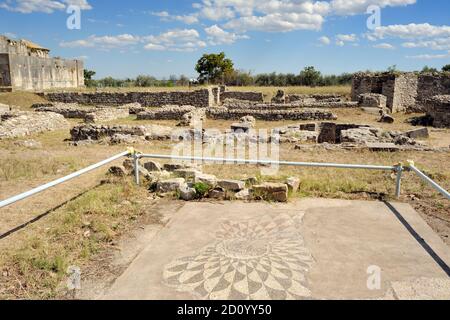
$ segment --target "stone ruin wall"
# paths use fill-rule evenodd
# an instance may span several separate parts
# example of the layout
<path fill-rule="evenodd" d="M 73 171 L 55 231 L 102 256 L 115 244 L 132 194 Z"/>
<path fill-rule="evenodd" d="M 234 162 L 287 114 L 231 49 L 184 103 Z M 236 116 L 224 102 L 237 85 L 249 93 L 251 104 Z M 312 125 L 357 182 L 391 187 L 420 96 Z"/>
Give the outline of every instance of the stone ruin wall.
<path fill-rule="evenodd" d="M 63 116 L 59 114 L 48 112 L 43 113 L 32 112 L 12 111 L 3 113 L 0 116 L 0 140 L 4 139 L 24 137 L 32 134 L 61 129 L 65 129 L 69 127 L 69 124 Z"/>
<path fill-rule="evenodd" d="M 426 111 L 427 107 L 427 101 L 434 96 L 439 95 L 446 95 L 450 94 L 450 74 L 446 73 L 432 74 L 400 73 L 400 74 L 387 73 L 381 74 L 359 73 L 354 75 L 352 83 L 352 101 L 358 101 L 361 94 L 371 93 L 382 94 L 386 96 L 387 100 L 387 107 L 391 112 L 414 111 Z"/>
<path fill-rule="evenodd" d="M 427 100 L 427 107 L 428 111 L 427 112 L 428 116 L 432 119 L 434 127 L 441 128 L 450 128 L 450 95 L 439 95 Z"/>
<path fill-rule="evenodd" d="M 245 110 L 235 109 L 233 110 L 225 108 L 209 108 L 207 111 L 207 117 L 211 119 L 222 120 L 238 120 L 245 116 L 252 115 L 256 120 L 271 121 L 296 120 L 336 120 L 338 116 L 327 110 L 308 109 L 286 110 Z"/>
<path fill-rule="evenodd" d="M 248 92 L 230 91 L 220 92 L 220 102 L 222 103 L 227 99 L 242 100 L 246 101 L 259 102 L 261 103 L 264 102 L 264 97 L 263 93 L 259 92 Z"/>
<path fill-rule="evenodd" d="M 116 106 L 134 103 L 138 103 L 145 107 L 160 107 L 168 105 L 190 105 L 201 108 L 208 107 L 215 105 L 213 96 L 212 89 L 200 89 L 202 90 L 180 92 L 182 91 L 166 92 L 140 92 L 118 93 L 99 92 L 93 93 L 78 93 L 74 92 L 52 93 L 40 93 L 41 96 L 51 102 L 76 103 L 87 105 L 99 105 Z"/>

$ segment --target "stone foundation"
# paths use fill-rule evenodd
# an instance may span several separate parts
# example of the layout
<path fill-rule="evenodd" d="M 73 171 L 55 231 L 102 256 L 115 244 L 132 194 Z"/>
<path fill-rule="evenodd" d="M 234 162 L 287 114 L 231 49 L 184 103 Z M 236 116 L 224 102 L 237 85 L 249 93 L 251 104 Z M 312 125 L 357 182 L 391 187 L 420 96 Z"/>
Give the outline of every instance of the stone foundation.
<path fill-rule="evenodd" d="M 101 106 L 93 107 L 82 106 L 75 103 L 70 104 L 60 103 L 54 104 L 51 103 L 47 104 L 36 104 L 31 107 L 37 112 L 50 112 L 57 113 L 62 115 L 66 118 L 71 118 L 84 119 L 88 123 L 93 123 L 110 121 L 123 118 L 127 118 L 130 115 L 129 108 L 122 106 L 117 108 L 105 107 Z"/>
<path fill-rule="evenodd" d="M 0 115 L 0 139 L 25 137 L 29 135 L 49 131 L 69 128 L 69 124 L 62 115 L 54 113 L 48 112 L 37 113 L 31 112 L 7 112 Z"/>
<path fill-rule="evenodd" d="M 286 110 L 302 108 L 326 108 L 330 109 L 337 108 L 354 108 L 358 107 L 358 102 L 345 101 L 339 102 L 322 102 L 318 101 L 302 102 L 296 102 L 281 104 L 283 103 L 268 103 L 264 104 L 244 101 L 234 100 L 227 100 L 223 106 L 229 109 L 254 110 Z"/>
<path fill-rule="evenodd" d="M 236 91 L 234 92 L 230 91 L 220 92 L 220 102 L 224 102 L 227 99 L 231 99 L 249 101 L 258 102 L 262 102 L 264 101 L 264 97 L 263 93 L 259 92 L 242 92 Z"/>
<path fill-rule="evenodd" d="M 78 103 L 86 105 L 95 105 L 118 106 L 133 103 L 139 103 L 144 107 L 161 107 L 167 105 L 191 105 L 197 107 L 209 107 L 215 105 L 213 96 L 212 89 L 200 89 L 202 90 L 193 91 L 155 92 L 140 92 L 118 93 L 107 92 L 85 93 L 70 92 L 56 93 L 40 93 L 41 96 L 51 102 Z"/>
<path fill-rule="evenodd" d="M 162 108 L 140 112 L 137 115 L 137 120 L 181 120 L 184 115 L 197 109 L 193 106 L 178 106 L 174 105 L 172 106 L 165 106 Z"/>
<path fill-rule="evenodd" d="M 253 116 L 256 120 L 271 121 L 296 120 L 336 120 L 338 117 L 331 112 L 326 110 L 305 109 L 289 110 L 245 110 L 221 108 L 207 108 L 207 116 L 212 119 L 225 120 L 238 120 L 245 116 Z"/>

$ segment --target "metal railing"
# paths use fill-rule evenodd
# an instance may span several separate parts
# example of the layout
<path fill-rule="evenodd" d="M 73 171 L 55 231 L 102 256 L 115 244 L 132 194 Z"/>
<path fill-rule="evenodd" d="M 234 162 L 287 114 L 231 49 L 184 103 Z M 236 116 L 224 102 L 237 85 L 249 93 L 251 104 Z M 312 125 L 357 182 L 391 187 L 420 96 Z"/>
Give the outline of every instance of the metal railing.
<path fill-rule="evenodd" d="M 128 151 L 118 154 L 100 162 L 66 176 L 48 183 L 40 186 L 31 190 L 10 198 L 2 201 L 0 201 L 0 208 L 8 206 L 14 203 L 25 199 L 39 193 L 56 186 L 60 184 L 73 179 L 94 170 L 112 162 L 121 158 L 125 156 L 128 156 L 132 154 L 132 150 L 128 150 Z"/>
<path fill-rule="evenodd" d="M 393 166 L 369 165 L 348 164 L 326 163 L 301 162 L 285 161 L 261 160 L 239 159 L 204 157 L 194 157 L 153 154 L 144 154 L 137 152 L 133 149 L 128 150 L 83 169 L 64 177 L 48 183 L 13 197 L 0 201 L 0 208 L 5 207 L 73 179 L 106 165 L 123 157 L 132 157 L 134 162 L 134 171 L 136 184 L 140 185 L 140 167 L 139 160 L 144 158 L 189 161 L 214 162 L 220 162 L 224 164 L 245 164 L 268 165 L 307 167 L 327 168 L 367 170 L 390 171 L 396 173 L 396 180 L 395 195 L 398 199 L 401 194 L 401 189 L 403 174 L 406 171 L 412 171 L 424 181 L 429 184 L 446 198 L 450 201 L 450 193 L 418 169 L 417 169 L 412 161 L 409 161 L 409 165 L 404 167 L 401 163 Z"/>

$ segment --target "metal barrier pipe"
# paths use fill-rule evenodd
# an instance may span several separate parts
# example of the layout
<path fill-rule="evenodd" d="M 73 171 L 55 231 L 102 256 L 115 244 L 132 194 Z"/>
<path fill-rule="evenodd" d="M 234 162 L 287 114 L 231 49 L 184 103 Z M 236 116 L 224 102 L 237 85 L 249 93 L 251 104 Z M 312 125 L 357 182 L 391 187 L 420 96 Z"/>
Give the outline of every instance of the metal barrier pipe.
<path fill-rule="evenodd" d="M 38 187 L 29 191 L 7 199 L 0 202 L 0 208 L 2 208 L 24 199 L 53 187 L 82 175 L 103 166 L 120 158 L 125 156 L 130 155 L 130 151 L 126 151 L 116 155 L 112 157 L 90 166 L 64 177 L 48 183 L 44 185 Z"/>
<path fill-rule="evenodd" d="M 439 192 L 446 198 L 449 200 L 450 200 L 450 193 L 422 172 L 417 168 L 416 168 L 412 162 L 410 162 L 409 167 L 412 171 L 416 173 L 421 179 L 429 184 L 435 189 Z"/>
<path fill-rule="evenodd" d="M 268 164 L 281 165 L 292 166 L 315 167 L 331 168 L 352 169 L 381 170 L 392 171 L 397 171 L 398 166 L 387 166 L 365 165 L 346 164 L 326 163 L 317 163 L 297 162 L 283 161 L 261 160 L 236 159 L 222 158 L 200 157 L 175 156 L 169 155 L 143 154 L 138 154 L 139 159 L 140 158 L 165 159 L 174 160 L 203 161 L 208 162 L 222 162 L 226 163 L 247 164 L 263 164 L 270 165 Z"/>
<path fill-rule="evenodd" d="M 402 165 L 400 164 L 399 164 L 396 169 L 397 170 L 396 185 L 396 193 L 395 193 L 397 198 L 400 198 L 401 194 L 401 189 L 402 177 L 404 169 Z"/>

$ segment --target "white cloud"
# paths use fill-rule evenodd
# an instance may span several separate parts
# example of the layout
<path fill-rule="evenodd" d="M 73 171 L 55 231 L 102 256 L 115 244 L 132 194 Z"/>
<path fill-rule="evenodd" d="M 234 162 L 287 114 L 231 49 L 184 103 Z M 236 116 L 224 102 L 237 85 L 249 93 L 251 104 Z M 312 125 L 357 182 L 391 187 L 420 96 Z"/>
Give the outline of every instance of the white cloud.
<path fill-rule="evenodd" d="M 446 38 L 438 38 L 430 40 L 413 42 L 406 42 L 402 44 L 403 47 L 408 48 L 428 48 L 434 50 L 450 50 L 450 37 Z"/>
<path fill-rule="evenodd" d="M 425 54 L 410 56 L 406 56 L 406 58 L 413 59 L 427 60 L 440 59 L 445 59 L 450 58 L 450 50 L 448 53 L 440 54 Z"/>
<path fill-rule="evenodd" d="M 11 11 L 23 13 L 41 12 L 46 13 L 52 13 L 55 11 L 59 11 L 64 10 L 70 5 L 78 5 L 83 10 L 88 10 L 92 9 L 92 7 L 87 0 L 58 0 L 60 1 L 52 0 L 6 0 L 0 4 L 0 8 L 2 8 Z"/>
<path fill-rule="evenodd" d="M 274 14 L 270 14 L 263 16 L 250 16 L 232 20 L 226 23 L 224 27 L 233 29 L 239 32 L 243 32 L 253 30 L 271 32 L 287 32 L 297 30 L 320 30 L 324 19 L 321 15 L 317 14 L 299 13 L 276 13 Z"/>
<path fill-rule="evenodd" d="M 159 12 L 153 12 L 151 13 L 152 15 L 160 17 L 162 21 L 178 21 L 182 22 L 186 24 L 194 24 L 199 22 L 198 18 L 196 14 L 186 15 L 171 15 L 166 11 L 163 11 Z"/>
<path fill-rule="evenodd" d="M 332 0 L 330 4 L 331 4 L 331 9 L 335 14 L 344 16 L 360 14 L 364 14 L 369 6 L 374 5 L 378 6 L 381 8 L 390 7 L 405 6 L 415 4 L 417 0 Z"/>
<path fill-rule="evenodd" d="M 204 29 L 208 37 L 209 44 L 212 45 L 231 44 L 235 42 L 236 40 L 241 39 L 249 39 L 249 37 L 245 35 L 239 35 L 234 33 L 228 32 L 222 29 L 218 26 L 214 25 L 212 26 Z"/>
<path fill-rule="evenodd" d="M 93 35 L 85 39 L 67 42 L 61 42 L 60 45 L 62 47 L 70 47 L 68 48 L 81 47 L 93 48 L 104 49 L 110 49 L 124 47 L 137 44 L 140 42 L 140 38 L 138 36 L 134 36 L 129 34 L 121 34 L 123 35 L 111 36 L 104 36 L 98 37 L 100 36 Z"/>
<path fill-rule="evenodd" d="M 381 44 L 377 44 L 373 45 L 374 48 L 383 49 L 391 50 L 395 49 L 395 46 L 392 45 L 388 43 L 379 43 Z"/>
<path fill-rule="evenodd" d="M 156 36 L 152 35 L 143 38 L 143 41 L 147 44 L 143 47 L 147 50 L 154 51 L 188 51 L 188 52 L 197 50 L 198 48 L 202 48 L 208 46 L 205 42 L 201 40 L 198 31 L 194 29 L 174 29 L 161 34 Z"/>
<path fill-rule="evenodd" d="M 373 31 L 373 36 L 380 39 L 388 37 L 393 37 L 405 39 L 432 38 L 437 37 L 450 37 L 450 26 L 438 26 L 432 25 L 428 23 L 418 24 L 412 23 L 407 25 L 393 25 L 378 27 Z"/>
<path fill-rule="evenodd" d="M 336 37 L 337 40 L 344 42 L 354 42 L 358 41 L 356 34 L 338 34 Z"/>
<path fill-rule="evenodd" d="M 331 41 L 327 36 L 323 36 L 318 39 L 321 44 L 325 45 L 329 45 L 331 42 Z"/>

